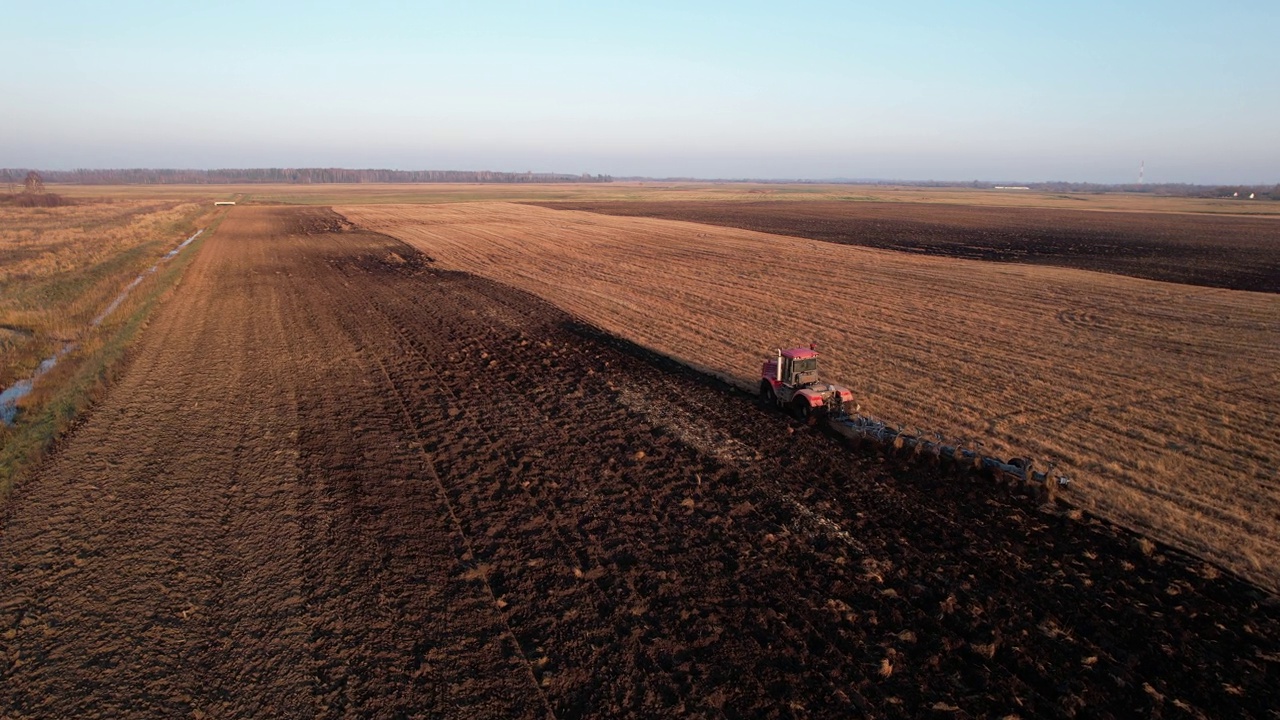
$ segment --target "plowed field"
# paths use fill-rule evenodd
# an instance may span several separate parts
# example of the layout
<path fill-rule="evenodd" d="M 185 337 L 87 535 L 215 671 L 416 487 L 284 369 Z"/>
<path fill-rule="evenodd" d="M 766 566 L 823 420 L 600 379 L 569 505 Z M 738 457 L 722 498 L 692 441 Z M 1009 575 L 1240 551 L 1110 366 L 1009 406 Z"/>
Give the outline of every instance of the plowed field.
<path fill-rule="evenodd" d="M 402 238 L 449 268 L 470 271 L 528 290 L 615 334 L 755 388 L 763 355 L 775 347 L 816 341 L 827 350 L 825 371 L 853 388 L 867 412 L 955 440 L 981 442 L 994 454 L 1054 460 L 1075 480 L 1072 501 L 1199 553 L 1277 589 L 1280 583 L 1280 295 L 1207 289 L 1069 269 L 929 257 L 674 221 L 616 217 L 505 204 L 339 208 L 358 224 Z"/>
<path fill-rule="evenodd" d="M 755 407 L 741 392 L 581 323 L 537 298 L 474 276 L 438 270 L 415 250 L 387 237 L 354 231 L 328 211 L 241 207 L 205 243 L 176 297 L 157 315 L 121 382 L 32 479 L 16 490 L 0 541 L 0 715 L 8 717 L 745 717 L 950 716 L 1117 717 L 1194 714 L 1265 717 L 1275 709 L 1280 613 L 1262 592 L 1098 522 L 1041 514 L 984 482 L 856 453 L 822 434 Z"/>
<path fill-rule="evenodd" d="M 1159 212 L 1098 212 L 1051 208 L 1030 208 L 912 202 L 660 202 L 543 202 L 544 207 L 698 222 L 799 237 L 940 256 L 1069 267 L 1157 280 L 1253 291 L 1280 293 L 1280 218 Z"/>

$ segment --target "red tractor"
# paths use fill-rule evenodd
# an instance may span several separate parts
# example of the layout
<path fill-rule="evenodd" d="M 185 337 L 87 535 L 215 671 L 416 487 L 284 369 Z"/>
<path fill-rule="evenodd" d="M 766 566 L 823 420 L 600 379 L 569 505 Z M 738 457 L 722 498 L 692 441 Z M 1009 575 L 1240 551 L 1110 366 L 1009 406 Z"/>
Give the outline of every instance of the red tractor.
<path fill-rule="evenodd" d="M 818 353 L 813 345 L 807 348 L 778 349 L 775 357 L 763 363 L 759 390 L 762 403 L 788 410 L 799 419 L 812 425 L 821 417 L 841 417 L 853 414 L 859 408 L 853 401 L 852 391 L 845 387 L 822 382 L 818 379 L 817 364 Z"/>

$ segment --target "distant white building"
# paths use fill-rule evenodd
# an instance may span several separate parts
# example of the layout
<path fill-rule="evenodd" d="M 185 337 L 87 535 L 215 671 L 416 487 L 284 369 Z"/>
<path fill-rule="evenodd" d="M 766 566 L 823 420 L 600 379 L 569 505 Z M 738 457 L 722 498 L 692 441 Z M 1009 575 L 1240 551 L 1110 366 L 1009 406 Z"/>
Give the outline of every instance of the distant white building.
<path fill-rule="evenodd" d="M 236 203 L 233 201 L 215 201 L 214 206 L 234 206 Z"/>

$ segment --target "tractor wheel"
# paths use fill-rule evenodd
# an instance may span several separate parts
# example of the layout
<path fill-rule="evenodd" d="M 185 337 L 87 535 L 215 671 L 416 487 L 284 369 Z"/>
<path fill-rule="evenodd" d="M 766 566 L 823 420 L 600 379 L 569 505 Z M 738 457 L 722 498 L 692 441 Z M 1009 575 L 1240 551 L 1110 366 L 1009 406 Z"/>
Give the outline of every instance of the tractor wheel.
<path fill-rule="evenodd" d="M 797 420 L 808 426 L 816 425 L 817 417 L 807 400 L 801 397 L 793 401 L 793 413 Z"/>
<path fill-rule="evenodd" d="M 764 408 L 775 408 L 777 405 L 777 398 L 771 384 L 766 381 L 762 381 L 760 385 L 758 397 L 760 405 Z"/>

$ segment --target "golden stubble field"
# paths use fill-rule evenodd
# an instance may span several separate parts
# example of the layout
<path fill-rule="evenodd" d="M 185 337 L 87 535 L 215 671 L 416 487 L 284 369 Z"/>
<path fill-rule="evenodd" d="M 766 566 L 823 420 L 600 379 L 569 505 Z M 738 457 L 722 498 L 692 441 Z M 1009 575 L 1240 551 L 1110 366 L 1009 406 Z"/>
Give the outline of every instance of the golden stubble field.
<path fill-rule="evenodd" d="M 754 389 L 761 359 L 775 347 L 816 341 L 825 352 L 826 374 L 855 388 L 864 410 L 891 422 L 982 443 L 991 453 L 1053 460 L 1075 480 L 1069 498 L 1078 505 L 1194 552 L 1272 588 L 1280 587 L 1280 424 L 1280 296 L 1186 286 L 1068 269 L 926 257 L 675 221 L 614 217 L 501 203 L 471 203 L 428 206 L 351 206 L 335 208 L 358 225 L 402 239 L 435 259 L 439 266 L 473 272 L 538 294 L 601 328 Z"/>

